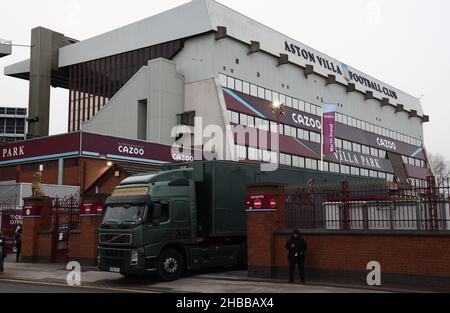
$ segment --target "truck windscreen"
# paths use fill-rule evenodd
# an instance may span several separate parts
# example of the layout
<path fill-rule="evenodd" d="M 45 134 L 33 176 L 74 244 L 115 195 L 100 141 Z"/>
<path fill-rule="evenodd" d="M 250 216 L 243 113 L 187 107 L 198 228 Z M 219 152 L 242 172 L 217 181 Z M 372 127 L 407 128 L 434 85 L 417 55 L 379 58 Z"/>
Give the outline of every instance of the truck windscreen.
<path fill-rule="evenodd" d="M 122 205 L 112 205 L 106 207 L 106 211 L 103 218 L 102 225 L 113 225 L 117 224 L 122 225 L 129 225 L 138 224 L 142 223 L 144 216 L 145 210 L 147 206 L 146 204 L 140 204 L 126 205 L 120 204 Z"/>

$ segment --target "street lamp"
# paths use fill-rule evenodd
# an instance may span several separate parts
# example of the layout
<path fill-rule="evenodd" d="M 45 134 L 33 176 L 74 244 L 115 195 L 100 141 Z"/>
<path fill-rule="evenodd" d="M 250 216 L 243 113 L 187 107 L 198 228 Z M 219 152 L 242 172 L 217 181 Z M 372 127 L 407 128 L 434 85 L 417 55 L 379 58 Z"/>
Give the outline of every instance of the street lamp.
<path fill-rule="evenodd" d="M 277 126 L 279 129 L 280 119 L 281 115 L 285 115 L 284 108 L 284 104 L 283 104 L 278 101 L 274 101 L 272 104 L 272 109 L 273 113 L 277 115 Z"/>
<path fill-rule="evenodd" d="M 285 105 L 276 100 L 272 104 L 272 111 L 277 117 L 277 136 L 279 136 L 280 132 L 280 119 L 281 115 L 285 115 L 284 106 Z M 277 162 L 279 165 L 280 161 L 280 149 L 278 149 L 277 154 Z"/>

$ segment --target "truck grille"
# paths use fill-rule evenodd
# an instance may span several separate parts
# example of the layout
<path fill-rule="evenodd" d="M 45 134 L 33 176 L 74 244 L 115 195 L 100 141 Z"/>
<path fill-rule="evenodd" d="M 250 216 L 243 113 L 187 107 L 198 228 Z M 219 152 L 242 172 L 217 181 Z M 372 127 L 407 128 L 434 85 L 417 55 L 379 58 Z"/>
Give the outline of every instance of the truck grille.
<path fill-rule="evenodd" d="M 99 242 L 102 244 L 131 244 L 132 242 L 132 235 L 130 234 L 100 234 Z"/>
<path fill-rule="evenodd" d="M 100 250 L 100 262 L 105 266 L 122 268 L 128 266 L 130 261 L 130 251 L 117 250 L 101 249 Z"/>

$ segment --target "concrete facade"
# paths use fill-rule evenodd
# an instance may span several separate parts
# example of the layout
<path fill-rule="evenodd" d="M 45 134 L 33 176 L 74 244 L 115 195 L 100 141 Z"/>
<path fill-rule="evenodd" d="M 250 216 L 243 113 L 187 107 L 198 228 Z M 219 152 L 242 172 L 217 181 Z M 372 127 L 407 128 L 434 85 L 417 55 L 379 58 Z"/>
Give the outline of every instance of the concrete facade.
<path fill-rule="evenodd" d="M 37 27 L 31 31 L 31 44 L 30 71 L 29 78 L 30 82 L 29 93 L 29 117 L 36 120 L 29 124 L 29 133 L 36 137 L 49 135 L 50 100 L 50 96 L 52 80 L 52 71 L 58 71 L 59 49 L 60 48 L 71 43 L 64 35 L 42 27 Z"/>

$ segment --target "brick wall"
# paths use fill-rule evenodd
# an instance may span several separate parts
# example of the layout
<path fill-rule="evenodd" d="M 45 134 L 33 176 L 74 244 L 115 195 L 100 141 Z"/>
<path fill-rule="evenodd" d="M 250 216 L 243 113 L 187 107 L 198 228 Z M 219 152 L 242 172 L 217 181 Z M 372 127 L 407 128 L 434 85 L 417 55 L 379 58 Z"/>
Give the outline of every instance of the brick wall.
<path fill-rule="evenodd" d="M 428 233 L 406 232 L 402 233 L 388 232 L 350 232 L 304 231 L 304 237 L 308 244 L 308 251 L 305 264 L 307 281 L 357 285 L 367 287 L 366 279 L 369 272 L 366 268 L 369 262 L 376 261 L 381 264 L 382 278 L 382 287 L 442 291 L 450 292 L 450 232 Z M 279 204 L 276 212 L 255 212 L 247 214 L 248 228 L 248 244 L 249 276 L 266 278 L 271 277 L 287 279 L 288 275 L 287 251 L 284 246 L 290 235 L 291 230 L 285 230 L 282 222 L 284 206 Z M 259 193 L 274 194 L 278 189 L 269 189 L 250 187 L 248 194 Z"/>

